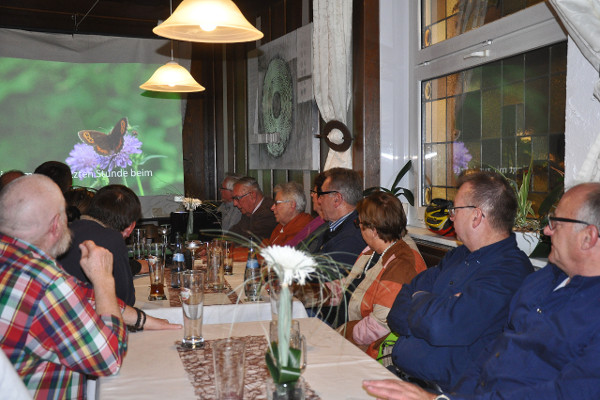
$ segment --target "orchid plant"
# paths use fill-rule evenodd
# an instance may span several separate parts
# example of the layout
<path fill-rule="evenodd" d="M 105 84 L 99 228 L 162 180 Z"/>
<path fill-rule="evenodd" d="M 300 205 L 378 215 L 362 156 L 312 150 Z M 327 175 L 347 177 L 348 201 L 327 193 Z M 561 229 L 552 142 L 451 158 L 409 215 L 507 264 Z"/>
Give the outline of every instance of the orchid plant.
<path fill-rule="evenodd" d="M 271 345 L 271 349 L 266 356 L 267 365 L 274 381 L 278 383 L 295 382 L 300 377 L 300 355 L 298 350 L 290 349 L 290 336 L 292 317 L 292 295 L 289 287 L 294 283 L 304 285 L 308 276 L 316 271 L 317 263 L 313 256 L 289 246 L 269 246 L 261 249 L 260 253 L 269 272 L 274 272 L 279 279 L 281 287 L 279 307 L 278 334 L 278 346 Z"/>

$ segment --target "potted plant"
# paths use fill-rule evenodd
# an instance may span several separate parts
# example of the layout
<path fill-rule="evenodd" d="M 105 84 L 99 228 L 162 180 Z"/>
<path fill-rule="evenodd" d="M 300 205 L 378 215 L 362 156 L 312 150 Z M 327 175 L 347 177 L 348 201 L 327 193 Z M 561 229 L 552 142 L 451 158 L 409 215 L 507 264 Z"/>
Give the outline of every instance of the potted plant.
<path fill-rule="evenodd" d="M 382 191 L 390 193 L 397 197 L 404 196 L 409 204 L 414 207 L 414 196 L 412 192 L 408 189 L 398 186 L 401 180 L 412 167 L 412 161 L 408 160 L 401 170 L 397 174 L 391 188 L 386 188 L 379 186 L 371 187 L 364 190 L 363 194 L 365 197 L 369 195 L 375 191 Z"/>

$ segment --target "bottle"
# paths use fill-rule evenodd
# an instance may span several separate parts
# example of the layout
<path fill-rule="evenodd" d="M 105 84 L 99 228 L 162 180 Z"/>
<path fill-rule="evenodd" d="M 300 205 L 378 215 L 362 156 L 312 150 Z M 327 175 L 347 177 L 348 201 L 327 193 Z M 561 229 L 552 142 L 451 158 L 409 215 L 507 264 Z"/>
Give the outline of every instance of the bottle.
<path fill-rule="evenodd" d="M 260 300 L 261 280 L 261 270 L 257 258 L 256 252 L 252 238 L 251 237 L 250 242 L 247 261 L 245 272 L 245 294 L 248 300 L 252 301 L 256 301 Z"/>
<path fill-rule="evenodd" d="M 183 241 L 179 232 L 176 235 L 176 241 L 173 256 L 173 263 L 171 269 L 171 288 L 179 288 L 181 285 L 181 280 L 180 273 L 185 272 L 185 260 L 183 246 Z"/>

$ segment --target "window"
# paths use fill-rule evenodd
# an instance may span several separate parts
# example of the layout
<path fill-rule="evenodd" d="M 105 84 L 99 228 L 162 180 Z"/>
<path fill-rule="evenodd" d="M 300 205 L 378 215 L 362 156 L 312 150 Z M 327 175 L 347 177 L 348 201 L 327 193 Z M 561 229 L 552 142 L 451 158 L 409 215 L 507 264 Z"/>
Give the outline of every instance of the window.
<path fill-rule="evenodd" d="M 549 191 L 562 179 L 564 168 L 564 120 L 566 81 L 566 37 L 545 4 L 532 5 L 540 1 L 524 0 L 498 1 L 422 0 L 421 50 L 417 54 L 416 76 L 420 87 L 421 177 L 421 205 L 425 205 L 433 198 L 454 199 L 457 175 L 465 168 L 497 168 L 510 177 L 519 180 L 532 161 L 533 167 L 531 195 L 535 205 L 540 203 Z M 473 7 L 471 16 L 466 16 L 463 2 Z"/>

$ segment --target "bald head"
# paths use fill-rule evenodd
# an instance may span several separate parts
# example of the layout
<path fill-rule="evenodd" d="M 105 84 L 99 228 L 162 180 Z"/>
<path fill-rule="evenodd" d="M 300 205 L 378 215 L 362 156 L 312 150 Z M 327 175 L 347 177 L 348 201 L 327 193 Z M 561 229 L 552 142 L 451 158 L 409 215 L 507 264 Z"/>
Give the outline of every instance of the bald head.
<path fill-rule="evenodd" d="M 58 186 L 48 177 L 38 174 L 34 174 L 16 179 L 4 188 L 0 193 L 0 231 L 8 235 L 21 239 L 38 247 L 53 257 L 57 256 L 56 251 L 58 251 L 57 244 L 61 244 L 60 248 L 64 247 L 64 243 L 59 243 L 67 231 L 66 223 L 65 200 Z"/>

